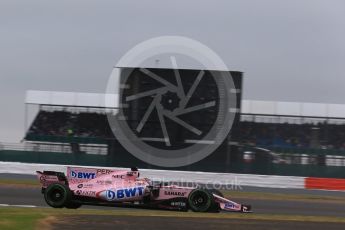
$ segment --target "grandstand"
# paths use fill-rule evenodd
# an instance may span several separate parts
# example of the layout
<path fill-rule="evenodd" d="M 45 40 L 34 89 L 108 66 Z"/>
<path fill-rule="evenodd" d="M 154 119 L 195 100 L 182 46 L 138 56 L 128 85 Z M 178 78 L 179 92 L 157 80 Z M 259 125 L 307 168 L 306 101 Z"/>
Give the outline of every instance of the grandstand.
<path fill-rule="evenodd" d="M 241 100 L 241 72 L 231 72 L 238 79 L 234 82 L 237 87 L 239 111 L 231 132 L 226 140 L 217 148 L 215 152 L 203 160 L 194 164 L 176 169 L 181 170 L 196 170 L 226 172 L 269 174 L 284 175 L 318 176 L 343 177 L 344 173 L 341 166 L 345 166 L 345 105 L 312 103 L 303 103 Z M 117 114 L 120 103 L 118 94 L 106 94 L 40 91 L 28 91 L 26 97 L 26 130 L 24 147 L 18 148 L 2 146 L 3 150 L 16 149 L 16 153 L 1 154 L 2 160 L 12 159 L 27 162 L 114 166 L 130 167 L 134 165 L 143 168 L 158 168 L 136 158 L 125 149 L 114 135 L 109 124 L 107 114 Z M 174 144 L 184 146 L 193 142 L 193 136 L 176 128 L 172 127 L 175 132 L 173 140 Z M 154 136 L 160 129 L 152 119 L 150 125 L 151 130 L 145 133 L 155 138 L 140 137 L 154 146 L 165 147 L 163 143 L 159 143 L 160 139 Z M 149 107 L 143 103 L 137 103 L 135 113 L 128 113 L 129 121 L 136 127 L 139 119 L 144 115 L 139 113 Z M 207 112 L 200 116 L 195 116 L 191 118 L 207 128 L 213 117 L 212 113 Z M 216 97 L 216 94 L 212 95 L 212 82 L 206 82 L 205 87 L 199 94 L 199 98 L 207 88 L 211 93 L 206 97 Z M 152 82 L 142 82 L 135 80 L 136 87 L 131 88 L 136 90 L 142 86 L 146 89 Z M 105 97 L 110 97 L 114 104 L 106 104 Z M 206 140 L 203 144 L 208 145 L 213 143 Z M 34 152 L 33 156 L 28 152 Z"/>
<path fill-rule="evenodd" d="M 293 103 L 289 102 L 290 110 L 286 110 L 285 102 L 254 101 L 242 100 L 243 110 L 241 114 L 241 119 L 236 139 L 240 144 L 244 144 L 268 148 L 273 148 L 278 147 L 283 148 L 345 150 L 345 118 L 341 117 L 339 113 L 345 109 L 342 105 L 335 105 L 299 103 Z M 100 99 L 105 95 L 97 94 L 78 94 L 58 92 L 42 92 L 51 95 L 58 95 L 49 102 L 48 105 L 42 104 L 42 101 L 33 99 L 34 95 L 40 96 L 36 98 L 51 98 L 55 96 L 43 96 L 41 91 L 29 91 L 27 95 L 27 105 L 37 103 L 39 106 L 39 111 L 34 120 L 28 129 L 25 138 L 28 141 L 57 142 L 65 143 L 106 144 L 108 140 L 115 139 L 108 122 L 105 108 L 100 105 L 89 104 L 89 106 L 78 104 L 80 103 L 70 104 L 70 100 L 62 101 L 62 97 L 66 98 L 70 97 L 74 98 L 78 97 L 82 99 L 95 97 Z M 285 114 L 279 112 L 279 106 L 285 109 Z M 303 108 L 314 108 L 313 112 Z M 265 105 L 267 110 L 263 110 L 261 105 Z M 269 104 L 272 109 L 267 109 Z M 314 109 L 319 107 L 319 111 Z"/>
<path fill-rule="evenodd" d="M 248 167 L 242 167 L 244 162 L 248 162 L 248 154 L 256 153 L 258 158 L 261 154 L 260 164 L 250 170 L 269 173 L 273 168 L 262 161 L 273 161 L 277 164 L 332 166 L 345 166 L 344 150 L 345 136 L 345 118 L 341 118 L 340 113 L 345 110 L 343 105 L 335 105 L 300 103 L 288 103 L 289 111 L 285 102 L 253 101 L 243 100 L 241 117 L 236 133 L 236 137 L 229 141 L 231 145 L 236 146 L 231 159 L 236 166 L 231 165 L 231 171 L 248 172 Z M 116 161 L 111 163 L 127 166 L 133 163 L 142 167 L 153 167 L 145 164 L 141 164 L 118 144 L 108 124 L 106 113 L 116 108 L 107 108 L 98 103 L 85 104 L 86 98 L 90 101 L 100 101 L 104 95 L 96 94 L 28 91 L 26 101 L 27 106 L 37 105 L 39 110 L 28 127 L 25 138 L 27 142 L 39 146 L 46 146 L 54 143 L 63 145 L 65 149 L 69 146 L 71 150 L 64 152 L 85 153 L 100 153 L 117 156 Z M 40 98 L 51 98 L 43 104 Z M 280 172 L 286 175 L 290 172 Z M 265 151 L 258 151 L 261 147 Z M 214 165 L 219 166 L 216 160 Z M 72 145 L 78 145 L 77 149 Z M 112 153 L 115 149 L 116 154 Z M 82 105 L 80 101 L 84 101 Z"/>
<path fill-rule="evenodd" d="M 96 147 L 107 153 L 107 166 L 122 166 L 127 167 L 135 165 L 142 168 L 155 167 L 147 163 L 140 161 L 129 153 L 119 142 L 120 140 L 116 138 L 110 128 L 107 115 L 117 113 L 121 104 L 129 103 L 125 101 L 120 102 L 117 94 L 72 93 L 39 91 L 28 91 L 26 99 L 26 133 L 24 138 L 27 144 L 36 145 L 38 150 L 43 146 L 51 145 L 55 146 L 59 144 L 70 146 L 70 152 L 79 156 L 79 160 L 89 156 Z M 205 145 L 213 141 L 198 141 L 196 135 L 173 122 L 167 119 L 165 124 L 169 131 L 171 146 L 166 146 L 162 137 L 159 118 L 153 113 L 147 120 L 148 124 L 141 133 L 137 133 L 139 139 L 154 147 L 169 149 L 179 149 L 193 145 L 196 141 L 200 144 Z M 204 104 L 219 97 L 217 86 L 211 74 L 220 74 L 222 71 L 204 71 L 204 75 L 200 80 L 189 100 L 189 106 Z M 132 79 L 127 83 L 121 83 L 120 87 L 123 91 L 122 95 L 132 95 L 142 92 L 146 92 L 153 89 L 162 88 L 162 83 L 154 80 L 136 69 L 122 68 L 122 71 L 131 71 Z M 222 171 L 229 167 L 232 146 L 227 143 L 231 142 L 229 137 L 208 159 L 203 162 L 190 166 L 186 169 L 208 168 L 211 170 L 215 167 Z M 134 131 L 150 104 L 150 100 L 134 100 L 131 110 L 124 108 L 127 123 Z M 198 113 L 183 115 L 185 119 L 191 120 L 198 128 L 206 133 L 213 125 L 216 117 L 212 109 L 204 109 Z M 179 96 L 169 90 L 160 97 L 160 105 L 169 110 L 174 110 L 179 103 Z M 179 70 L 184 77 L 182 81 L 184 87 L 190 88 L 201 70 L 185 70 Z M 234 93 L 238 93 L 236 105 L 240 106 L 241 96 L 242 72 L 231 71 L 234 84 Z M 173 71 L 166 69 L 149 69 L 159 75 L 163 75 L 166 81 L 174 82 L 175 77 Z M 235 125 L 239 122 L 238 107 L 235 111 Z M 116 103 L 106 104 L 106 96 L 111 101 Z M 211 160 L 212 164 L 207 164 Z"/>
<path fill-rule="evenodd" d="M 242 102 L 243 109 L 241 115 L 241 127 L 240 138 L 242 143 L 250 143 L 257 146 L 272 148 L 276 147 L 291 148 L 299 150 L 308 149 L 336 150 L 339 152 L 345 150 L 345 105 L 335 104 L 307 103 L 278 102 L 262 101 L 248 101 L 246 100 Z"/>
<path fill-rule="evenodd" d="M 341 118 L 308 116 L 294 116 L 274 114 L 256 114 L 242 113 L 241 117 L 240 130 L 237 134 L 239 143 L 269 148 L 275 147 L 307 149 L 310 148 L 318 149 L 345 150 L 345 119 Z M 71 142 L 102 144 L 106 144 L 107 141 L 115 138 L 109 126 L 105 111 L 101 109 L 90 108 L 84 111 L 79 107 L 45 105 L 41 105 L 40 110 L 27 132 L 25 138 L 28 141 L 45 141 L 70 143 Z"/>

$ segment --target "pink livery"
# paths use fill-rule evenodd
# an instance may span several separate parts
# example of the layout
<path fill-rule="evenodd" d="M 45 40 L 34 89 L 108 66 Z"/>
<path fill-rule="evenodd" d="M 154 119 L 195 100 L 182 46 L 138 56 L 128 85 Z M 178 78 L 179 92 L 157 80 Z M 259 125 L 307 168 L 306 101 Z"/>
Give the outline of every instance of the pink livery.
<path fill-rule="evenodd" d="M 213 189 L 208 189 L 196 187 L 185 187 L 174 185 L 167 185 L 163 183 L 156 183 L 147 178 L 139 178 L 140 174 L 136 167 L 129 170 L 115 170 L 99 168 L 67 167 L 67 176 L 61 172 L 49 171 L 37 172 L 38 179 L 42 185 L 42 190 L 46 203 L 50 206 L 56 208 L 78 208 L 83 205 L 95 205 L 121 207 L 129 207 L 161 209 L 187 211 L 190 210 L 197 212 L 218 212 L 222 210 L 236 212 L 251 212 L 251 207 L 248 205 L 239 204 L 224 197 L 220 191 Z"/>

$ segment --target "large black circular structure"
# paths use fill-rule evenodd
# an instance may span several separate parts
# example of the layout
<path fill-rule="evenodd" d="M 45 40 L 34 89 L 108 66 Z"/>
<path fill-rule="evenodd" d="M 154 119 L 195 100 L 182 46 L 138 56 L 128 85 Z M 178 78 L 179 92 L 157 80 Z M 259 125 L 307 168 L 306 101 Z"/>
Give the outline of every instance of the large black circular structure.
<path fill-rule="evenodd" d="M 108 116 L 111 127 L 117 139 L 127 150 L 138 158 L 151 164 L 168 167 L 177 167 L 191 164 L 203 159 L 218 148 L 228 136 L 233 124 L 237 122 L 237 114 L 239 106 L 237 95 L 238 82 L 234 83 L 234 79 L 229 71 L 196 70 L 186 69 L 131 68 L 121 68 L 120 88 L 120 108 L 116 116 Z"/>

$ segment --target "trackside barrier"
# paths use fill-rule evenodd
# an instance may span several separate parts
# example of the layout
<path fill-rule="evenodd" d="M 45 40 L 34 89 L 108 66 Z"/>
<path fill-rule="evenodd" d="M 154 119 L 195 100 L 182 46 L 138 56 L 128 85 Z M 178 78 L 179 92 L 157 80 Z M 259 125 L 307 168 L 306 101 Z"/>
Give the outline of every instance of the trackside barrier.
<path fill-rule="evenodd" d="M 162 170 L 140 169 L 141 177 L 147 177 L 157 181 L 184 182 L 191 182 L 201 184 L 212 184 L 222 186 L 227 186 L 231 185 L 242 186 L 263 187 L 268 188 L 286 188 L 309 189 L 314 189 L 337 190 L 345 191 L 345 179 L 317 178 L 305 177 L 283 176 L 262 175 L 246 174 L 221 173 L 201 172 L 179 171 Z M 55 171 L 66 172 L 69 165 L 39 164 L 12 162 L 0 162 L 0 173 L 23 174 L 30 175 L 34 175 L 36 171 Z M 101 167 L 106 169 L 121 170 L 128 168 L 106 167 Z M 77 168 L 81 166 L 73 166 Z M 90 168 L 96 168 L 91 166 L 90 166 Z"/>
<path fill-rule="evenodd" d="M 345 179 L 324 178 L 316 178 L 309 177 L 305 178 L 305 188 L 308 189 L 317 189 L 330 190 L 345 191 Z"/>
<path fill-rule="evenodd" d="M 206 172 L 175 171 L 145 169 L 140 169 L 141 177 L 147 177 L 157 181 L 184 182 L 190 182 L 204 184 L 213 184 L 221 186 L 247 186 L 273 188 L 304 188 L 304 178 L 300 177 L 276 176 L 257 175 L 249 174 L 214 173 Z M 31 175 L 35 174 L 35 171 L 40 171 L 44 170 L 49 171 L 57 171 L 66 172 L 67 165 L 39 164 L 12 162 L 0 162 L 0 173 L 26 174 Z M 113 168 L 101 167 L 104 168 L 117 170 L 126 168 Z M 86 168 L 90 166 L 82 166 Z M 80 167 L 79 165 L 74 167 Z M 91 165 L 90 168 L 94 168 Z"/>

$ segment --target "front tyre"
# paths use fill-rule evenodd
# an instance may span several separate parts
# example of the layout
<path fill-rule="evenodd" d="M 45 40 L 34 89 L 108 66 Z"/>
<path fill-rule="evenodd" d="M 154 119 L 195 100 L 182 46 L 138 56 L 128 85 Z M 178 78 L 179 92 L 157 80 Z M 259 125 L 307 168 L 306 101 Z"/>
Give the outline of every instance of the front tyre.
<path fill-rule="evenodd" d="M 189 195 L 188 200 L 188 204 L 191 210 L 195 212 L 206 212 L 211 211 L 212 208 L 215 202 L 214 199 L 213 195 L 207 190 L 203 189 L 194 189 Z"/>
<path fill-rule="evenodd" d="M 54 208 L 62 208 L 70 203 L 72 195 L 71 191 L 70 190 L 67 186 L 63 184 L 56 183 L 50 185 L 45 189 L 44 196 L 46 203 L 50 206 Z"/>
<path fill-rule="evenodd" d="M 218 202 L 214 202 L 214 203 L 212 207 L 209 211 L 212 212 L 220 212 L 221 208 L 220 209 L 220 204 Z M 212 194 L 214 194 L 221 197 L 224 197 L 223 193 L 216 189 L 209 189 L 209 192 Z"/>

